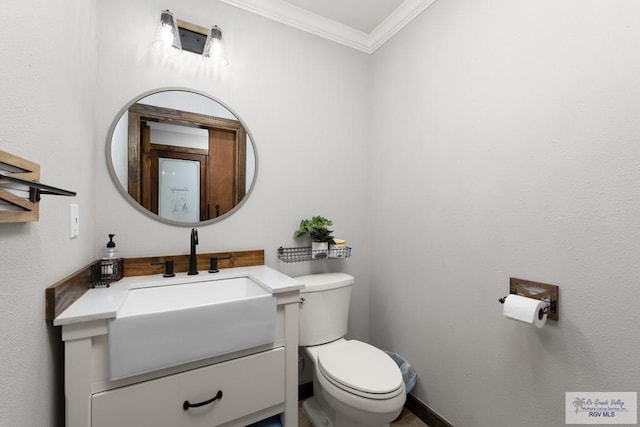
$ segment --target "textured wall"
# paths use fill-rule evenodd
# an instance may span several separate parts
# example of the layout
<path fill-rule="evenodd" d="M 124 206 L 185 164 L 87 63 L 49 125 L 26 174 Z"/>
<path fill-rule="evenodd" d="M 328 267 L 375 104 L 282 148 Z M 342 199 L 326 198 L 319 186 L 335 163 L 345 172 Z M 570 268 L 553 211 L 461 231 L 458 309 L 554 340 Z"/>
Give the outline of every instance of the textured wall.
<path fill-rule="evenodd" d="M 115 233 L 122 254 L 129 256 L 189 253 L 189 228 L 171 226 L 149 219 L 128 204 L 115 189 L 105 166 L 104 147 L 109 127 L 119 110 L 132 99 L 149 90 L 166 87 L 188 87 L 214 96 L 234 110 L 249 128 L 257 147 L 259 165 L 256 186 L 245 204 L 232 216 L 218 223 L 199 228 L 199 252 L 265 248 L 266 264 L 291 275 L 306 274 L 311 271 L 344 270 L 359 278 L 352 306 L 351 333 L 365 339 L 368 332 L 368 302 L 366 212 L 366 157 L 369 87 L 368 73 L 369 57 L 359 52 L 216 1 L 201 0 L 132 2 L 118 0 L 99 2 L 98 16 L 99 40 L 99 59 L 96 179 L 98 192 L 96 225 L 99 247 L 108 233 Z M 178 18 L 202 26 L 217 24 L 224 30 L 229 60 L 228 67 L 218 70 L 205 66 L 200 56 L 185 52 L 177 58 L 163 58 L 151 46 L 159 11 L 168 7 Z M 285 265 L 276 260 L 276 249 L 280 246 L 303 245 L 291 237 L 301 219 L 318 214 L 333 218 L 336 237 L 346 238 L 355 250 L 350 260 Z"/>
<path fill-rule="evenodd" d="M 55 426 L 61 399 L 56 378 L 57 335 L 44 321 L 44 288 L 95 258 L 108 232 L 115 232 L 124 256 L 187 252 L 188 230 L 151 221 L 126 204 L 114 189 L 104 162 L 104 144 L 111 121 L 124 104 L 146 90 L 170 86 L 189 87 L 214 95 L 235 110 L 247 124 L 258 146 L 259 168 L 255 191 L 236 216 L 200 229 L 201 251 L 266 248 L 268 264 L 292 275 L 339 268 L 358 277 L 352 308 L 351 335 L 366 339 L 370 327 L 373 342 L 406 355 L 419 372 L 417 395 L 459 427 L 562 425 L 565 390 L 636 390 L 640 377 L 637 361 L 639 324 L 636 287 L 638 248 L 638 94 L 638 7 L 635 2 L 553 1 L 438 1 L 372 57 L 212 1 L 68 1 L 54 5 L 34 0 L 6 5 L 0 23 L 13 37 L 0 40 L 3 58 L 0 70 L 0 148 L 43 164 L 43 180 L 77 191 L 82 220 L 80 238 L 68 239 L 68 198 L 44 198 L 39 223 L 0 226 L 0 309 L 5 315 L 0 352 L 0 425 Z M 169 7 L 181 18 L 204 26 L 217 22 L 227 34 L 230 66 L 220 73 L 204 68 L 198 58 L 187 53 L 175 61 L 158 57 L 148 46 L 159 10 Z M 337 232 L 355 248 L 353 258 L 333 264 L 280 265 L 274 256 L 277 246 L 297 244 L 290 236 L 300 219 L 318 213 L 334 218 Z M 506 293 L 509 275 L 560 284 L 562 320 L 537 331 L 503 319 L 496 299 Z M 368 274 L 372 276 L 370 311 Z"/>
<path fill-rule="evenodd" d="M 0 313 L 4 314 L 0 327 L 0 396 L 0 425 L 34 427 L 59 425 L 62 407 L 61 383 L 57 376 L 59 337 L 57 332 L 44 321 L 46 287 L 94 259 L 94 224 L 95 100 L 96 69 L 95 2 L 83 0 L 52 2 L 26 0 L 4 4 L 0 20 L 3 36 L 0 40 L 1 61 L 0 72 L 0 149 L 40 163 L 42 182 L 78 192 L 75 198 L 44 196 L 40 204 L 40 222 L 16 224 L 0 224 Z M 80 235 L 72 241 L 69 237 L 69 203 L 77 203 L 80 207 Z"/>
<path fill-rule="evenodd" d="M 119 109 L 142 92 L 161 87 L 187 87 L 211 94 L 234 109 L 247 124 L 257 145 L 259 160 L 258 182 L 249 200 L 232 218 L 199 229 L 201 251 L 265 248 L 267 264 L 292 275 L 331 270 L 346 270 L 359 278 L 352 306 L 352 335 L 366 339 L 368 331 L 367 237 L 365 233 L 366 162 L 368 84 L 368 56 L 214 1 L 66 1 L 55 5 L 36 0 L 6 5 L 0 23 L 11 37 L 0 40 L 3 56 L 0 72 L 1 105 L 0 148 L 43 164 L 43 180 L 77 191 L 81 215 L 81 235 L 72 241 L 68 236 L 69 199 L 47 197 L 42 204 L 40 223 L 0 226 L 2 270 L 0 288 L 0 309 L 6 317 L 2 324 L 0 425 L 41 427 L 60 424 L 62 397 L 59 377 L 59 332 L 44 321 L 44 288 L 98 257 L 109 233 L 115 233 L 122 256 L 188 253 L 189 228 L 169 226 L 149 219 L 127 204 L 115 190 L 105 166 L 104 148 L 109 127 Z M 220 73 L 206 68 L 198 56 L 187 53 L 175 60 L 159 57 L 150 46 L 160 10 L 170 8 L 180 18 L 206 27 L 215 23 L 224 28 L 229 50 L 230 65 Z M 319 213 L 334 219 L 337 236 L 347 238 L 357 256 L 345 261 L 281 265 L 274 254 L 277 247 L 299 245 L 292 237 L 300 219 Z"/>
<path fill-rule="evenodd" d="M 372 248 L 386 248 L 382 251 L 372 250 L 371 341 L 406 355 L 418 372 L 417 395 L 457 427 L 563 425 L 565 391 L 637 391 L 640 383 L 638 289 L 640 242 L 640 147 L 639 10 L 638 2 L 450 0 L 436 2 L 373 56 L 372 167 L 371 188 L 385 209 L 372 211 Z M 503 318 L 497 298 L 506 294 L 510 276 L 560 285 L 560 320 L 537 330 Z"/>

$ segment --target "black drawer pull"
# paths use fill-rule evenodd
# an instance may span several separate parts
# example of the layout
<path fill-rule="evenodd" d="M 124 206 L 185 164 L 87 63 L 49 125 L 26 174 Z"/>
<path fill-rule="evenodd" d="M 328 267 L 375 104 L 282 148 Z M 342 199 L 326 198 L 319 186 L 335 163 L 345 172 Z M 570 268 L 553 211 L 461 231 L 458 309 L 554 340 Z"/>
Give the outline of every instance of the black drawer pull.
<path fill-rule="evenodd" d="M 214 397 L 206 401 L 201 402 L 199 403 L 195 403 L 193 404 L 186 400 L 185 400 L 183 404 L 183 408 L 185 411 L 191 408 L 199 407 L 207 405 L 212 403 L 217 400 L 221 399 L 223 394 L 221 390 L 219 390 Z"/>

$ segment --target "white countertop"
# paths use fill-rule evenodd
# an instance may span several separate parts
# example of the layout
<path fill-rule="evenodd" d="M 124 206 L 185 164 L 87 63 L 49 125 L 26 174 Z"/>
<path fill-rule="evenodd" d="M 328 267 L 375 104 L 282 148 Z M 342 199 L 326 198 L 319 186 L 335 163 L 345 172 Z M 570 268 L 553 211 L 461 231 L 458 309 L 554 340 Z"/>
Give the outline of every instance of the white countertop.
<path fill-rule="evenodd" d="M 58 316 L 54 320 L 54 325 L 59 326 L 95 320 L 115 318 L 117 310 L 122 304 L 130 289 L 158 286 L 175 285 L 248 276 L 274 295 L 285 292 L 299 290 L 304 288 L 304 284 L 295 279 L 264 265 L 256 266 L 222 269 L 217 273 L 212 274 L 205 270 L 196 275 L 189 276 L 186 272 L 178 273 L 173 278 L 164 278 L 161 274 L 142 276 L 126 277 L 108 287 L 102 287 L 90 289 Z"/>

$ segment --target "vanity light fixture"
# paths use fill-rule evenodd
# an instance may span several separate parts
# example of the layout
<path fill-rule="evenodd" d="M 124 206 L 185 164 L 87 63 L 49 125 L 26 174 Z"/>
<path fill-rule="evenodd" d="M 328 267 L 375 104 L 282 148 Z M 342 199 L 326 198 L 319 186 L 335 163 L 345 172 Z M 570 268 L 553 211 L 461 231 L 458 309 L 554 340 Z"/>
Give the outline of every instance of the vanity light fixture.
<path fill-rule="evenodd" d="M 215 25 L 210 28 L 208 33 L 204 49 L 202 54 L 204 60 L 210 61 L 225 66 L 229 63 L 226 57 L 225 47 L 221 28 Z"/>
<path fill-rule="evenodd" d="M 178 24 L 172 12 L 167 9 L 161 12 L 160 21 L 156 30 L 155 39 L 152 45 L 157 48 L 162 49 L 173 54 L 180 54 L 182 51 L 182 46 L 178 29 Z"/>
<path fill-rule="evenodd" d="M 205 61 L 225 66 L 228 64 L 222 32 L 221 28 L 215 25 L 208 29 L 185 21 L 180 20 L 175 18 L 172 12 L 167 9 L 162 11 L 153 46 L 174 54 L 179 53 L 185 50 L 202 56 Z"/>

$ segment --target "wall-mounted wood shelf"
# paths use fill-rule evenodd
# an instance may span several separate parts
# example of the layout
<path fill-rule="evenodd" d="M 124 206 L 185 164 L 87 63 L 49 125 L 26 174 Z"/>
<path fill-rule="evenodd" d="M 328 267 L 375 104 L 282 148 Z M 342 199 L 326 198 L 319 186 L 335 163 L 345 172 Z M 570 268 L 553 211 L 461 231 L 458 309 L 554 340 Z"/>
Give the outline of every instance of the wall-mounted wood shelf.
<path fill-rule="evenodd" d="M 39 182 L 41 165 L 1 150 L 0 151 L 0 223 L 31 222 L 39 220 L 39 203 L 41 195 L 52 195 L 75 196 L 74 192 L 50 186 Z"/>

